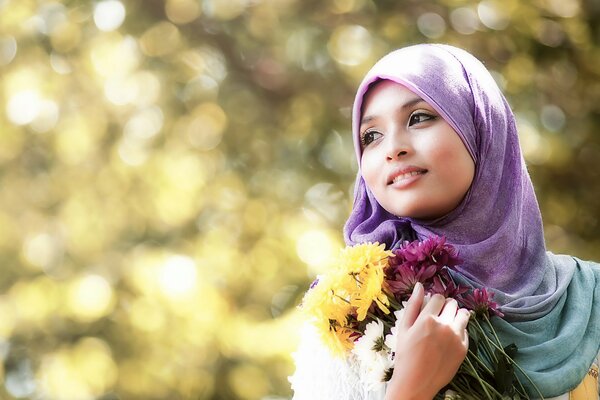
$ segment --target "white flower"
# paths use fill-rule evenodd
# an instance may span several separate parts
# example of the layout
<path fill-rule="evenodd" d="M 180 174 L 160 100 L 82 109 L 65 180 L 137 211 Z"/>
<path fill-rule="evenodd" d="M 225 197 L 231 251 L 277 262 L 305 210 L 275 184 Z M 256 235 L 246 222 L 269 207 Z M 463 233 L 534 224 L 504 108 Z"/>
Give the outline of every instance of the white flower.
<path fill-rule="evenodd" d="M 430 293 L 425 293 L 423 303 L 421 307 L 421 311 L 426 306 L 431 299 L 432 298 L 432 294 Z M 404 310 L 408 304 L 408 301 L 402 301 L 402 307 L 404 307 L 400 310 L 395 312 L 395 314 L 399 312 L 400 311 Z"/>
<path fill-rule="evenodd" d="M 384 343 L 390 350 L 390 358 L 393 362 L 394 359 L 393 354 L 396 348 L 397 342 L 397 336 L 400 324 L 404 315 L 405 309 L 394 311 L 394 315 L 396 319 L 395 326 L 391 328 L 391 334 L 386 335 Z"/>
<path fill-rule="evenodd" d="M 361 371 L 361 378 L 370 390 L 378 390 L 385 383 L 388 370 L 393 367 L 393 362 L 391 359 L 390 348 L 385 345 L 384 330 L 383 322 L 378 319 L 367 324 L 365 330 L 364 335 L 355 342 L 352 352 L 357 358 Z"/>
<path fill-rule="evenodd" d="M 352 351 L 361 363 L 370 363 L 373 359 L 378 349 L 381 349 L 383 342 L 383 331 L 384 327 L 383 322 L 378 319 L 367 324 L 365 330 L 364 335 L 355 342 L 354 347 Z"/>
<path fill-rule="evenodd" d="M 393 313 L 396 319 L 396 327 L 402 319 L 405 311 L 405 308 L 401 308 L 403 309 L 398 310 Z"/>
<path fill-rule="evenodd" d="M 461 396 L 456 392 L 452 390 L 447 390 L 444 394 L 444 400 L 457 400 L 461 399 Z"/>
<path fill-rule="evenodd" d="M 369 390 L 374 391 L 380 390 L 385 383 L 389 373 L 394 365 L 394 360 L 393 353 L 396 347 L 399 326 L 404 316 L 405 308 L 394 312 L 396 320 L 395 325 L 391 330 L 390 334 L 384 336 L 384 325 L 382 321 L 377 319 L 368 323 L 365 328 L 364 334 L 354 344 L 352 352 L 356 357 L 361 371 L 361 379 L 367 386 Z M 423 307 L 427 304 L 432 295 L 428 294 L 424 297 Z M 406 302 L 403 302 L 403 306 L 406 307 Z"/>
<path fill-rule="evenodd" d="M 388 372 L 393 366 L 394 364 L 389 355 L 382 351 L 377 353 L 375 357 L 366 370 L 363 371 L 364 381 L 367 385 L 368 389 L 372 391 L 379 391 L 385 383 Z"/>
<path fill-rule="evenodd" d="M 391 348 L 391 352 L 394 352 L 396 347 L 397 342 L 397 338 L 398 326 L 396 325 L 397 326 L 391 328 L 391 333 L 385 336 L 385 344 L 390 350 Z"/>

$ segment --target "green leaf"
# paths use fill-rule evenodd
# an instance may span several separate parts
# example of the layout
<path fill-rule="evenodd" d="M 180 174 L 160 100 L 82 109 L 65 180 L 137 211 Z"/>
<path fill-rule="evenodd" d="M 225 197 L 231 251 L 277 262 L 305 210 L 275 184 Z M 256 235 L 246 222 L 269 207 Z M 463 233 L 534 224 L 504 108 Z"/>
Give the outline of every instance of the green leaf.
<path fill-rule="evenodd" d="M 469 335 L 469 350 L 473 352 L 475 354 L 477 354 L 479 346 L 480 341 L 481 339 L 479 334 L 476 329 L 472 329 L 468 331 Z"/>
<path fill-rule="evenodd" d="M 494 367 L 494 378 L 497 390 L 504 395 L 512 397 L 515 395 L 515 384 L 517 380 L 512 362 L 510 361 L 516 354 L 518 349 L 515 344 L 511 344 L 502 349 L 504 351 L 496 350 L 495 353 L 498 362 Z"/>

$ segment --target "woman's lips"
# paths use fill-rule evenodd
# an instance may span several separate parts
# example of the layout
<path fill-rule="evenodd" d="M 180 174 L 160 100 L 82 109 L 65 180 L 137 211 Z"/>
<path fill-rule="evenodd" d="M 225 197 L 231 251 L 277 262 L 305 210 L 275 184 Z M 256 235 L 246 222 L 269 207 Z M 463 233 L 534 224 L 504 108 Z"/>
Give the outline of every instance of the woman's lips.
<path fill-rule="evenodd" d="M 413 172 L 408 172 L 397 176 L 393 179 L 392 184 L 395 184 L 406 180 L 418 175 L 422 175 L 426 172 L 424 171 L 411 171 Z"/>
<path fill-rule="evenodd" d="M 400 184 L 404 182 L 413 181 L 419 178 L 423 175 L 429 171 L 425 169 L 413 166 L 407 167 L 394 169 L 389 175 L 387 181 L 389 185 L 395 185 Z"/>

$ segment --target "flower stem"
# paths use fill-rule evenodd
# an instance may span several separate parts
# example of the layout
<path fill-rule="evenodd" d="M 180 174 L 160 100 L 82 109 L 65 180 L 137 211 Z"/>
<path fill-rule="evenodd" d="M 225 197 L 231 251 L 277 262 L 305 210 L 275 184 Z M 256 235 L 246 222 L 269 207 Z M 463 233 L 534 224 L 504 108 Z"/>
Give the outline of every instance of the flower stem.
<path fill-rule="evenodd" d="M 477 372 L 477 371 L 473 365 L 468 356 L 465 360 L 468 366 L 469 366 L 473 373 L 472 375 L 478 382 L 488 398 L 493 399 L 487 389 L 486 386 L 490 386 L 484 380 L 483 381 Z M 499 395 L 500 395 L 495 389 L 491 388 L 495 392 Z"/>
<path fill-rule="evenodd" d="M 541 400 L 545 399 L 544 398 L 544 397 L 539 389 L 535 384 L 533 381 L 521 367 L 509 356 L 508 355 L 502 347 L 502 346 L 490 341 L 490 343 L 508 359 L 521 373 L 529 382 L 535 390 L 540 397 Z"/>

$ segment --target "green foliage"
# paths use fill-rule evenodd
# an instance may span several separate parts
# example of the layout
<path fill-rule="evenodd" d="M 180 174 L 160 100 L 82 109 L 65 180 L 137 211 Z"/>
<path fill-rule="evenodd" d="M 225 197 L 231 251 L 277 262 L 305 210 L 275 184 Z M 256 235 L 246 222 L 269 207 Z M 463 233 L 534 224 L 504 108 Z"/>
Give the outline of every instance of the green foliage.
<path fill-rule="evenodd" d="M 384 53 L 412 42 L 439 41 L 464 47 L 484 61 L 506 93 L 518 118 L 524 152 L 538 193 L 550 250 L 600 260 L 600 168 L 596 167 L 600 156 L 600 10 L 594 2 L 545 0 L 535 2 L 446 0 L 442 1 L 296 0 L 133 0 L 93 2 L 70 0 L 0 0 L 0 261 L 0 342 L 2 398 L 88 399 L 272 399 L 291 395 L 286 376 L 293 372 L 289 354 L 296 344 L 298 320 L 294 307 L 305 288 L 342 245 L 341 228 L 351 204 L 351 189 L 356 171 L 349 118 L 355 88 L 365 71 Z"/>

